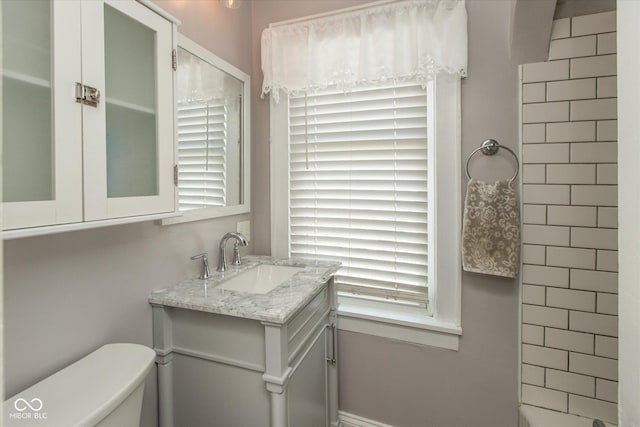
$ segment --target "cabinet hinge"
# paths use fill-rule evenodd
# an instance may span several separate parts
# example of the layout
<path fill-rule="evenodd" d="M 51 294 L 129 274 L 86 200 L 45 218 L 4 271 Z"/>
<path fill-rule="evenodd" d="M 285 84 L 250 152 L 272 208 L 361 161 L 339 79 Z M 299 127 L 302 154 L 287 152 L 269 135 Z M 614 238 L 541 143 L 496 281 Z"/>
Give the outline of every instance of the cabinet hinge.
<path fill-rule="evenodd" d="M 177 71 L 177 53 L 176 49 L 173 49 L 172 52 L 172 67 L 174 71 Z"/>
<path fill-rule="evenodd" d="M 178 164 L 174 165 L 173 177 L 174 179 L 174 186 L 178 186 Z"/>

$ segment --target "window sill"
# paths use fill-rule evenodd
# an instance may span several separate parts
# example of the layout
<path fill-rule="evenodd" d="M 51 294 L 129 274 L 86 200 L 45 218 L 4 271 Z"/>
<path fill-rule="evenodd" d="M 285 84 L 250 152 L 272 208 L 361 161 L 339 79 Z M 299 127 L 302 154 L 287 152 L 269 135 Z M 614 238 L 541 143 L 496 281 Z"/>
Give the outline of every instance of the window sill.
<path fill-rule="evenodd" d="M 388 307 L 384 303 L 372 304 L 366 301 L 340 297 L 338 311 L 338 328 L 345 331 L 361 333 L 416 344 L 438 347 L 457 351 L 462 330 L 460 326 L 440 321 L 426 314 L 421 310 L 408 308 Z"/>

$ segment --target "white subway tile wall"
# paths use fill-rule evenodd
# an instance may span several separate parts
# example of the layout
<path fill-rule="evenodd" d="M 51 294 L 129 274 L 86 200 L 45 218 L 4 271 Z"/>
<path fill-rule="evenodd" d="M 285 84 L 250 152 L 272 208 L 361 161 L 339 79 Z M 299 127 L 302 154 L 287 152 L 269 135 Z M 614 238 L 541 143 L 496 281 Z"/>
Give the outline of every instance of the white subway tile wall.
<path fill-rule="evenodd" d="M 566 185 L 531 185 L 525 184 L 523 187 L 524 199 L 526 203 L 539 204 L 569 204 L 570 200 L 570 186 Z"/>
<path fill-rule="evenodd" d="M 524 363 L 561 370 L 567 370 L 569 365 L 568 362 L 567 351 L 540 346 L 525 344 L 523 344 L 522 355 L 522 359 Z"/>
<path fill-rule="evenodd" d="M 548 214 L 547 219 L 549 225 L 563 225 L 589 227 L 595 227 L 597 223 L 597 207 L 581 206 L 548 206 L 544 205 L 543 207 L 547 209 Z"/>
<path fill-rule="evenodd" d="M 578 352 L 593 354 L 594 348 L 594 335 L 559 329 L 545 328 L 545 344 L 549 347 L 568 350 Z"/>
<path fill-rule="evenodd" d="M 589 79 L 583 79 L 559 81 L 547 83 L 547 101 L 580 100 L 596 98 L 596 78 L 591 78 Z M 539 83 L 536 85 L 544 85 L 544 83 Z"/>
<path fill-rule="evenodd" d="M 612 76 L 610 77 L 602 77 L 597 79 L 597 98 L 608 98 L 617 96 L 617 76 Z"/>
<path fill-rule="evenodd" d="M 540 265 L 545 263 L 546 251 L 546 247 L 538 245 L 523 245 L 523 255 L 524 263 L 529 264 L 536 264 Z"/>
<path fill-rule="evenodd" d="M 617 100 L 615 11 L 557 20 L 553 24 L 548 62 L 523 65 L 522 100 L 523 265 L 522 276 L 522 402 L 541 407 L 615 422 L 617 412 L 617 291 L 618 287 L 617 218 Z"/>
<path fill-rule="evenodd" d="M 597 141 L 617 141 L 617 120 L 608 120 L 604 121 L 597 121 Z"/>
<path fill-rule="evenodd" d="M 609 271 L 618 272 L 618 255 L 617 251 L 597 250 L 597 269 L 603 271 Z"/>
<path fill-rule="evenodd" d="M 597 164 L 597 184 L 604 184 L 617 185 L 617 164 Z"/>
<path fill-rule="evenodd" d="M 523 264 L 522 279 L 524 284 L 528 284 L 560 287 L 569 288 L 570 269 L 565 268 L 549 267 L 545 266 Z"/>
<path fill-rule="evenodd" d="M 546 125 L 546 141 L 547 143 L 568 142 L 591 142 L 596 140 L 596 121 L 582 121 L 580 122 L 572 122 L 550 123 Z M 530 141 L 533 142 L 545 142 L 544 140 L 540 141 Z"/>
<path fill-rule="evenodd" d="M 570 144 L 527 144 L 522 147 L 523 151 L 523 160 L 526 163 L 569 163 L 570 148 Z"/>
<path fill-rule="evenodd" d="M 545 378 L 545 370 L 544 368 L 532 365 L 523 364 L 522 369 L 522 382 L 528 384 L 542 386 L 544 386 Z"/>
<path fill-rule="evenodd" d="M 614 359 L 618 359 L 618 342 L 617 338 L 608 337 L 602 336 L 596 336 L 595 347 L 595 355 L 609 358 Z"/>
<path fill-rule="evenodd" d="M 596 397 L 599 399 L 617 403 L 617 396 L 618 398 L 617 389 L 617 382 L 610 381 L 598 378 L 596 381 Z"/>
<path fill-rule="evenodd" d="M 587 270 L 571 269 L 570 274 L 571 289 L 577 289 L 611 293 L 617 294 L 618 282 L 618 277 L 617 273 L 601 271 L 591 271 Z"/>
<path fill-rule="evenodd" d="M 571 352 L 569 354 L 569 371 L 592 376 L 598 378 L 602 378 L 617 381 L 617 360 Z"/>
<path fill-rule="evenodd" d="M 523 325 L 522 334 L 522 339 L 524 343 L 532 344 L 537 345 L 543 345 L 544 341 L 544 328 L 539 326 L 529 325 Z"/>
<path fill-rule="evenodd" d="M 598 227 L 607 228 L 617 228 L 617 207 L 598 207 Z"/>
<path fill-rule="evenodd" d="M 524 183 L 537 183 L 544 184 L 546 180 L 546 169 L 545 165 L 523 165 L 522 179 Z"/>
<path fill-rule="evenodd" d="M 617 405 L 613 403 L 603 401 L 584 397 L 573 394 L 569 394 L 569 413 L 583 416 L 589 418 L 597 418 L 607 422 L 613 423 L 617 423 Z"/>
<path fill-rule="evenodd" d="M 561 19 L 555 20 L 552 27 L 551 40 L 559 39 L 564 38 L 569 38 L 571 35 L 571 22 L 570 18 L 565 18 Z"/>
<path fill-rule="evenodd" d="M 607 119 L 617 119 L 617 102 L 616 98 L 605 98 L 603 99 L 596 99 L 573 101 L 570 102 L 570 113 L 571 121 Z"/>
<path fill-rule="evenodd" d="M 598 34 L 597 39 L 597 54 L 602 55 L 616 53 L 616 32 L 611 32 L 607 33 Z"/>
<path fill-rule="evenodd" d="M 589 36 L 558 39 L 551 42 L 549 52 L 549 60 L 564 59 L 571 58 L 592 56 L 596 55 L 597 43 L 597 35 L 591 35 Z"/>
<path fill-rule="evenodd" d="M 564 391 L 590 397 L 595 397 L 595 379 L 591 377 L 572 373 L 563 371 L 559 371 L 551 369 L 546 369 L 546 386 L 552 389 Z"/>
<path fill-rule="evenodd" d="M 523 218 L 525 218 L 525 222 L 529 224 L 546 224 L 546 210 L 544 205 L 525 205 L 523 211 Z"/>
<path fill-rule="evenodd" d="M 596 143 L 571 144 L 571 163 L 613 163 L 617 162 L 617 142 L 598 142 Z"/>
<path fill-rule="evenodd" d="M 616 15 L 614 11 L 575 17 L 571 19 L 571 36 L 576 37 L 589 34 L 610 33 L 616 31 Z"/>
<path fill-rule="evenodd" d="M 570 59 L 570 78 L 574 79 L 591 77 L 610 76 L 616 75 L 616 55 L 603 55 L 584 58 Z"/>
<path fill-rule="evenodd" d="M 546 296 L 545 291 L 545 286 L 523 285 L 522 292 L 522 298 L 524 303 L 528 304 L 545 305 Z M 544 332 L 542 328 L 539 331 L 542 338 Z M 535 326 L 529 325 L 524 325 L 531 328 Z M 527 329 L 523 327 L 523 334 L 525 329 Z"/>
<path fill-rule="evenodd" d="M 546 101 L 545 94 L 545 83 L 534 83 L 523 85 L 523 90 L 522 95 L 524 103 L 545 102 Z"/>
<path fill-rule="evenodd" d="M 567 393 L 553 390 L 549 388 L 538 387 L 527 384 L 522 384 L 522 399 L 523 403 L 539 406 L 565 412 L 567 411 Z"/>
<path fill-rule="evenodd" d="M 564 60 L 560 61 L 556 61 L 528 64 L 523 65 L 523 83 L 536 82 L 542 82 L 558 80 L 565 80 L 569 78 L 569 60 Z"/>

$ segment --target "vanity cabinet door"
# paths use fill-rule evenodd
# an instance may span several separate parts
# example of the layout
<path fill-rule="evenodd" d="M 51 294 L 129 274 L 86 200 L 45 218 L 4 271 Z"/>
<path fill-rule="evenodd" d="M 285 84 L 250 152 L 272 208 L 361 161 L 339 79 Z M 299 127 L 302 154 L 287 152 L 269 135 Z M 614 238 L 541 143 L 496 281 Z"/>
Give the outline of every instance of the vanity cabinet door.
<path fill-rule="evenodd" d="M 70 0 L 61 2 L 35 1 L 7 1 L 2 3 L 2 160 L 3 227 L 7 230 L 28 227 L 78 222 L 82 220 L 82 161 L 81 106 L 73 99 L 73 89 L 76 81 L 81 81 L 80 53 L 81 49 L 80 0 Z"/>
<path fill-rule="evenodd" d="M 289 418 L 289 426 L 303 426 L 316 427 L 327 426 L 328 396 L 328 386 L 327 377 L 328 373 L 327 356 L 328 340 L 327 328 L 322 333 L 312 346 L 293 374 L 287 386 Z"/>
<path fill-rule="evenodd" d="M 88 221 L 174 211 L 174 189 L 173 176 L 174 154 L 174 120 L 172 52 L 173 48 L 173 24 L 138 2 L 106 0 L 83 2 L 82 13 L 83 38 L 82 47 L 83 84 L 100 89 L 100 101 L 96 107 L 84 106 L 85 220 Z"/>

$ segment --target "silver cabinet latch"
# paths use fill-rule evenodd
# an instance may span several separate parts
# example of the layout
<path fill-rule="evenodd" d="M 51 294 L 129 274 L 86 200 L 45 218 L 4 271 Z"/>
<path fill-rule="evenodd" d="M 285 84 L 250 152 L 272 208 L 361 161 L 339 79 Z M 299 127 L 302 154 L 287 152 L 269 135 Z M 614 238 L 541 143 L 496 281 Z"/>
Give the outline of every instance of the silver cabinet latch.
<path fill-rule="evenodd" d="M 100 91 L 96 88 L 81 84 L 76 82 L 75 91 L 76 102 L 91 106 L 96 108 L 100 100 Z"/>
<path fill-rule="evenodd" d="M 331 355 L 328 357 L 326 357 L 326 362 L 334 366 L 336 365 L 337 361 L 337 331 L 335 323 L 331 323 L 324 326 L 331 331 L 331 343 L 332 341 L 331 350 Z"/>

